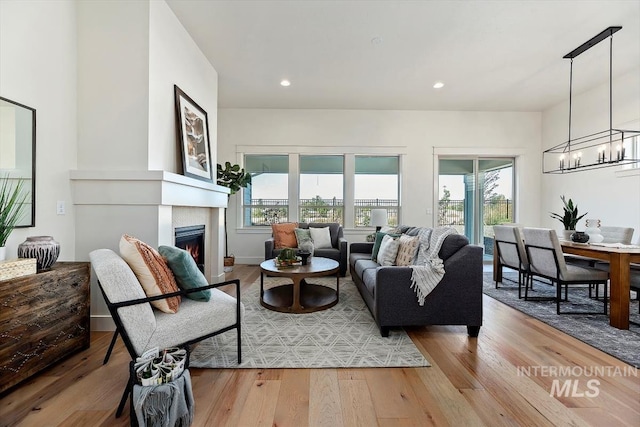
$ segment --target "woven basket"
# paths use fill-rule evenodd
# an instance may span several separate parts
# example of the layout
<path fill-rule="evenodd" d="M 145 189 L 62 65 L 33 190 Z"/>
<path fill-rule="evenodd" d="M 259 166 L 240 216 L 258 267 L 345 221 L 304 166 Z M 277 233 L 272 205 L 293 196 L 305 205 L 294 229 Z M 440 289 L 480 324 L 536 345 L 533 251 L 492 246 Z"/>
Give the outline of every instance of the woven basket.
<path fill-rule="evenodd" d="M 37 273 L 37 264 L 36 259 L 30 258 L 24 258 L 18 259 L 0 261 L 0 280 L 6 280 Z"/>

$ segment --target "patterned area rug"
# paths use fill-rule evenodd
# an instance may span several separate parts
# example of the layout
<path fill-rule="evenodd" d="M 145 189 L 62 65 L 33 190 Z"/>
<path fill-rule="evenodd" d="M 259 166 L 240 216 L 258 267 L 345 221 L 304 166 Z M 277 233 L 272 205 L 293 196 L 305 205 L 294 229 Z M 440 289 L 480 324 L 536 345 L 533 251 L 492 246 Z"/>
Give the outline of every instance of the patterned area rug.
<path fill-rule="evenodd" d="M 213 368 L 342 368 L 365 367 L 408 367 L 431 366 L 416 347 L 403 329 L 392 329 L 388 337 L 382 338 L 373 318 L 352 281 L 346 278 L 340 278 L 339 304 L 325 310 L 307 314 L 290 314 L 271 311 L 261 306 L 259 300 L 259 280 L 241 295 L 245 308 L 245 316 L 242 327 L 242 365 L 237 365 L 236 346 L 236 333 L 230 331 L 204 341 L 193 349 L 190 363 L 192 367 Z M 265 278 L 265 288 L 289 282 L 286 278 Z M 325 278 L 313 278 L 313 283 L 321 284 L 335 288 L 335 277 Z"/>
<path fill-rule="evenodd" d="M 491 273 L 485 273 L 483 291 L 487 295 L 539 320 L 633 366 L 640 368 L 640 329 L 638 325 L 631 324 L 629 330 L 620 330 L 610 326 L 608 316 L 601 314 L 580 315 L 576 314 L 556 314 L 556 305 L 554 301 L 526 301 L 518 298 L 517 274 L 505 271 L 504 277 L 516 281 L 503 280 L 497 290 Z M 602 311 L 603 307 L 602 301 L 588 298 L 588 287 L 582 288 L 569 288 L 569 301 L 561 303 L 561 311 Z M 533 291 L 529 291 L 529 297 L 555 297 L 555 287 L 534 281 Z M 632 299 L 630 303 L 630 320 L 640 324 L 640 315 L 638 311 L 638 300 Z M 633 299 L 636 293 L 632 293 Z"/>

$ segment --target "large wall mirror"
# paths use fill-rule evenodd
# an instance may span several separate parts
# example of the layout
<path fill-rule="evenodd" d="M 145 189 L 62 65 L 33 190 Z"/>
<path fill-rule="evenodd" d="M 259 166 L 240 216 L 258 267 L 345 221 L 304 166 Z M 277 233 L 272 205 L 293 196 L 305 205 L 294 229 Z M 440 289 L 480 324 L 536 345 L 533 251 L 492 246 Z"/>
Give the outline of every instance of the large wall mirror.
<path fill-rule="evenodd" d="M 22 217 L 16 227 L 35 227 L 35 159 L 36 137 L 36 110 L 0 96 L 0 179 L 8 178 L 10 184 L 16 185 L 21 179 L 23 183 L 22 189 L 27 195 Z"/>

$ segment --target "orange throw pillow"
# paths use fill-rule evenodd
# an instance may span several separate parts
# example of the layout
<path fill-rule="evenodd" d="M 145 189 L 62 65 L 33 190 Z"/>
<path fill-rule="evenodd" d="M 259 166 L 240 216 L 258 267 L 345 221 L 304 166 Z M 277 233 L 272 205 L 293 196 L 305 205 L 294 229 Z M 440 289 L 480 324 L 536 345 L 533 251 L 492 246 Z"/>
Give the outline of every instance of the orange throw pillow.
<path fill-rule="evenodd" d="M 119 246 L 121 256 L 131 268 L 142 286 L 147 297 L 155 296 L 179 291 L 175 277 L 162 256 L 153 248 L 140 240 L 125 234 L 121 238 Z M 150 302 L 154 307 L 166 313 L 177 313 L 181 300 L 180 296 Z"/>
<path fill-rule="evenodd" d="M 297 247 L 297 241 L 295 233 L 295 229 L 298 228 L 298 223 L 296 222 L 294 223 L 288 223 L 272 224 L 272 231 L 274 239 L 275 245 L 275 249 L 289 248 L 293 248 Z"/>

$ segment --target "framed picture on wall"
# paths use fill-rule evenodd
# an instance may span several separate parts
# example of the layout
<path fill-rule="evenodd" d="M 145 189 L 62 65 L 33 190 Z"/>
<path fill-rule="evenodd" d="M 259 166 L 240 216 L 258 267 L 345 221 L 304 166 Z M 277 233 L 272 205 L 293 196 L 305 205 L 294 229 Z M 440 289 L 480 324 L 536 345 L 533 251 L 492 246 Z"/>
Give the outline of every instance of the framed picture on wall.
<path fill-rule="evenodd" d="M 176 85 L 174 85 L 176 112 L 176 119 L 177 141 L 182 160 L 182 171 L 183 175 L 213 183 L 213 172 L 211 163 L 209 130 L 207 113 Z"/>

